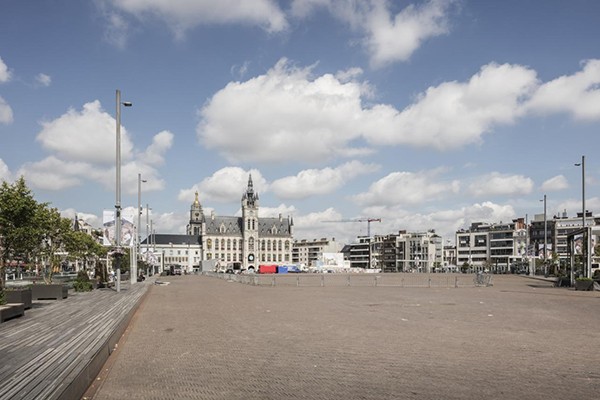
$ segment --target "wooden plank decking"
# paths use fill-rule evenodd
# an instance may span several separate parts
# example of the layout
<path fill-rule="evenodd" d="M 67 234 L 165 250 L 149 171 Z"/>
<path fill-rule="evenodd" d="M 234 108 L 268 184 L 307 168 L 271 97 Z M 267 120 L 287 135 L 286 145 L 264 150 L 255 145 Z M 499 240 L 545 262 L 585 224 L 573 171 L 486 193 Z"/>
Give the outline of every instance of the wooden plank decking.
<path fill-rule="evenodd" d="M 152 282 L 148 280 L 134 285 L 123 284 L 119 294 L 112 289 L 101 289 L 85 293 L 70 292 L 68 298 L 60 301 L 34 301 L 32 309 L 26 311 L 25 316 L 0 324 L 0 399 L 79 399 L 97 375 L 118 341 Z"/>

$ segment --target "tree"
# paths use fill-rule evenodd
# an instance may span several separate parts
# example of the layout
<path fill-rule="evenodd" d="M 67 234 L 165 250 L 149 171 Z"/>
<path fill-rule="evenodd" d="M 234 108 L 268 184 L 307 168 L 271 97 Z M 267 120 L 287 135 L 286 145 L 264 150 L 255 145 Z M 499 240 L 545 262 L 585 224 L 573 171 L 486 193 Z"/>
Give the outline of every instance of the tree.
<path fill-rule="evenodd" d="M 64 248 L 68 253 L 71 260 L 82 260 L 84 265 L 86 268 L 89 262 L 93 262 L 97 265 L 98 260 L 106 257 L 108 250 L 107 248 L 98 243 L 97 239 L 84 232 L 79 232 L 73 231 L 66 235 L 64 243 Z M 104 274 L 96 274 L 97 276 Z"/>
<path fill-rule="evenodd" d="M 51 283 L 53 274 L 60 269 L 60 256 L 58 253 L 63 250 L 68 237 L 72 232 L 71 220 L 67 218 L 62 217 L 56 208 L 51 208 L 44 204 L 40 204 L 38 208 L 36 218 L 42 230 L 40 246 L 40 254 L 44 257 L 48 264 L 44 269 L 44 279 L 47 283 Z"/>
<path fill-rule="evenodd" d="M 42 227 L 37 223 L 40 204 L 35 200 L 31 191 L 27 186 L 23 177 L 21 177 L 11 185 L 4 180 L 0 187 L 0 237 L 2 241 L 2 252 L 0 256 L 0 292 L 4 287 L 4 279 L 7 262 L 16 259 L 20 259 L 26 262 L 32 262 L 39 246 L 42 232 Z"/>

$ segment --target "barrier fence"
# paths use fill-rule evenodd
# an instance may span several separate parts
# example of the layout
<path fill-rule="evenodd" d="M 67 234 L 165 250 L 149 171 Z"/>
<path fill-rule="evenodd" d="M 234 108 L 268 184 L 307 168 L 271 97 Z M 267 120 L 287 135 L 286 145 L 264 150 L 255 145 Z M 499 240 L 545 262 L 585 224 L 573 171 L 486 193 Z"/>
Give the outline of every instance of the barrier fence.
<path fill-rule="evenodd" d="M 436 274 L 420 273 L 350 274 L 296 273 L 292 274 L 234 274 L 210 272 L 203 272 L 203 275 L 240 283 L 256 286 L 317 287 L 333 286 L 338 287 L 342 286 L 357 287 L 395 287 L 418 288 L 454 288 L 484 286 L 492 286 L 492 274 Z"/>

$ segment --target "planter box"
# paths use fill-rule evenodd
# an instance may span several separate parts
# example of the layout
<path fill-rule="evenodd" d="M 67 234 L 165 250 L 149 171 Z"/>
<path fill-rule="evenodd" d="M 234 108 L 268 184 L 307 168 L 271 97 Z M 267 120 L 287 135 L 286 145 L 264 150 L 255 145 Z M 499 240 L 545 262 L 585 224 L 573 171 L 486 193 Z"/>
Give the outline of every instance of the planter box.
<path fill-rule="evenodd" d="M 19 317 L 24 315 L 24 307 L 23 303 L 8 303 L 4 305 L 0 305 L 0 323 L 13 318 Z"/>
<path fill-rule="evenodd" d="M 7 303 L 24 303 L 24 309 L 30 309 L 32 306 L 32 291 L 30 287 L 24 288 L 5 289 L 4 292 L 6 297 Z"/>
<path fill-rule="evenodd" d="M 593 286 L 594 282 L 593 280 L 576 280 L 575 282 L 575 286 L 576 290 L 585 291 L 589 291 L 593 290 Z"/>
<path fill-rule="evenodd" d="M 32 292 L 32 299 L 37 300 L 52 299 L 61 300 L 68 297 L 68 287 L 62 284 L 38 284 L 31 286 Z"/>

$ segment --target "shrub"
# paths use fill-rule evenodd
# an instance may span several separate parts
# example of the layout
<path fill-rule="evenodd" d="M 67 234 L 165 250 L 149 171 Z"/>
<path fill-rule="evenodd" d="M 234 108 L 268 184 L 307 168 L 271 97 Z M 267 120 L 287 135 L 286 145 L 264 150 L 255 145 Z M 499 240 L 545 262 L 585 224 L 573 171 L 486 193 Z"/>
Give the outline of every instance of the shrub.
<path fill-rule="evenodd" d="M 76 292 L 85 292 L 93 290 L 93 286 L 86 271 L 80 270 L 77 275 L 76 279 L 73 283 L 73 287 Z"/>
<path fill-rule="evenodd" d="M 87 292 L 92 290 L 93 288 L 92 283 L 88 281 L 89 282 L 78 281 L 74 281 L 73 283 L 73 287 L 76 292 Z"/>

